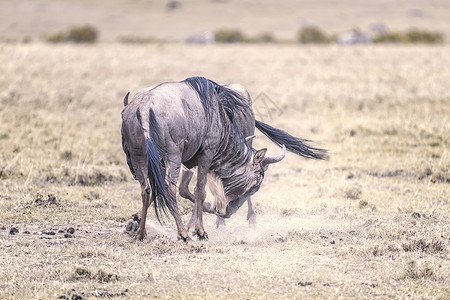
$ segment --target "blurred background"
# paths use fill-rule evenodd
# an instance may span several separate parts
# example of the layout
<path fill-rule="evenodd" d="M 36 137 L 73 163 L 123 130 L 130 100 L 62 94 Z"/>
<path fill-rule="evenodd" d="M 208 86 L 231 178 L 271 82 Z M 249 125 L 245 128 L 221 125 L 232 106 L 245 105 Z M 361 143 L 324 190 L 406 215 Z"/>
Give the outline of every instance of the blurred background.
<path fill-rule="evenodd" d="M 450 0 L 191 0 L 0 0 L 0 299 L 80 299 L 109 295 L 129 298 L 208 299 L 259 298 L 290 299 L 350 299 L 409 298 L 449 299 L 450 203 Z M 257 216 L 257 228 L 248 229 L 246 204 L 221 228 L 215 228 L 215 216 L 205 215 L 205 225 L 211 239 L 208 243 L 176 243 L 176 225 L 170 217 L 163 227 L 158 224 L 151 208 L 149 214 L 149 238 L 144 244 L 127 242 L 122 234 L 130 216 L 141 208 L 140 187 L 129 171 L 121 142 L 121 114 L 124 94 L 149 86 L 200 75 L 220 83 L 240 83 L 250 91 L 256 118 L 293 135 L 314 141 L 312 145 L 330 150 L 330 161 L 308 160 L 289 153 L 283 161 L 269 168 L 260 191 L 251 197 Z M 269 155 L 279 154 L 279 148 L 257 131 L 253 146 L 257 149 L 268 148 Z M 184 223 L 190 219 L 193 203 L 177 198 Z M 73 238 L 65 238 L 66 228 L 77 228 Z"/>
<path fill-rule="evenodd" d="M 450 1 L 442 0 L 371 0 L 364 1 L 352 0 L 305 0 L 301 1 L 291 0 L 196 0 L 190 1 L 174 0 L 38 0 L 0 0 L 0 41 L 25 42 L 37 41 L 58 42 L 70 41 L 81 42 L 121 42 L 136 43 L 169 42 L 210 43 L 218 42 L 327 43 L 354 44 L 363 43 L 448 43 L 450 34 Z"/>

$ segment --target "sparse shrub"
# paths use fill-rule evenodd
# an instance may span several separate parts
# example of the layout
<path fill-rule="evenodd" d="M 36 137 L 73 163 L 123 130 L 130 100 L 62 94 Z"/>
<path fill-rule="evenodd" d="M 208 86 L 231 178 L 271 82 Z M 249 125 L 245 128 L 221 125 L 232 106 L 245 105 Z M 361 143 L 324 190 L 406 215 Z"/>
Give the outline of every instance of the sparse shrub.
<path fill-rule="evenodd" d="M 49 34 L 45 36 L 45 41 L 51 43 L 58 43 L 65 42 L 67 37 L 66 38 L 66 34 L 64 32 L 60 31 L 61 32 L 57 32 Z"/>
<path fill-rule="evenodd" d="M 67 37 L 68 41 L 69 41 L 77 43 L 93 43 L 97 41 L 98 33 L 97 29 L 92 26 L 88 25 L 83 26 L 75 27 L 74 27 L 69 30 Z"/>
<path fill-rule="evenodd" d="M 405 279 L 409 278 L 414 279 L 427 278 L 431 277 L 435 275 L 433 268 L 427 264 L 423 266 L 422 267 L 418 266 L 417 262 L 413 260 L 412 260 L 408 262 L 404 272 L 400 277 L 399 279 Z"/>
<path fill-rule="evenodd" d="M 348 188 L 345 192 L 345 197 L 349 199 L 357 200 L 361 198 L 362 192 L 361 188 L 358 186 L 354 186 L 356 187 Z"/>
<path fill-rule="evenodd" d="M 298 36 L 298 41 L 303 44 L 324 44 L 332 42 L 333 39 L 323 31 L 323 30 L 316 26 L 309 26 L 301 29 Z"/>
<path fill-rule="evenodd" d="M 0 167 L 0 179 L 4 179 L 8 178 L 8 174 L 9 175 L 7 171 L 3 169 L 5 168 L 4 167 Z"/>
<path fill-rule="evenodd" d="M 88 280 L 92 279 L 92 272 L 84 268 L 79 267 L 75 269 L 75 270 L 71 277 L 72 280 Z"/>
<path fill-rule="evenodd" d="M 419 180 L 423 180 L 423 179 L 427 178 L 433 174 L 433 172 L 431 168 L 427 167 L 426 169 L 418 174 L 418 178 Z"/>
<path fill-rule="evenodd" d="M 65 152 L 61 153 L 60 158 L 63 160 L 72 160 L 73 156 L 72 152 L 70 151 L 63 151 Z"/>
<path fill-rule="evenodd" d="M 275 42 L 275 38 L 274 37 L 271 33 L 266 32 L 259 35 L 255 38 L 254 38 L 250 41 L 257 43 L 273 43 Z"/>
<path fill-rule="evenodd" d="M 444 39 L 442 34 L 438 32 L 434 32 L 425 30 L 413 29 L 404 32 L 398 31 L 381 33 L 374 38 L 374 43 L 413 43 L 434 44 L 438 44 L 442 43 Z"/>
<path fill-rule="evenodd" d="M 119 280 L 119 276 L 115 274 L 109 273 L 106 272 L 100 269 L 99 269 L 96 275 L 96 280 L 97 278 L 98 282 L 103 283 L 114 282 Z"/>
<path fill-rule="evenodd" d="M 234 29 L 221 29 L 219 30 L 218 30 L 214 33 L 215 37 L 215 41 L 219 43 L 244 43 L 249 41 L 249 40 L 240 30 Z"/>
<path fill-rule="evenodd" d="M 72 184 L 75 184 L 85 186 L 92 186 L 101 185 L 108 182 L 123 181 L 127 181 L 127 174 L 121 170 L 119 171 L 109 170 L 105 168 L 91 168 L 77 173 L 77 175 L 73 179 Z"/>
<path fill-rule="evenodd" d="M 431 178 L 431 182 L 434 183 L 445 183 L 449 184 L 450 182 L 450 172 L 442 170 L 434 173 Z"/>
<path fill-rule="evenodd" d="M 126 36 L 122 36 L 118 38 L 118 41 L 122 43 L 133 44 L 145 44 L 156 43 L 158 40 L 152 37 L 141 37 L 128 35 Z"/>
<path fill-rule="evenodd" d="M 369 204 L 368 201 L 364 200 L 360 200 L 358 207 L 361 209 L 366 208 L 368 205 Z"/>
<path fill-rule="evenodd" d="M 423 239 L 418 239 L 420 240 L 413 240 L 406 244 L 403 244 L 402 247 L 405 252 L 412 252 L 416 251 L 435 254 L 443 252 L 445 249 L 445 245 L 443 241 L 439 240 L 434 240 L 430 242 L 427 242 L 427 241 Z"/>
<path fill-rule="evenodd" d="M 49 34 L 44 37 L 45 41 L 52 43 L 70 42 L 79 43 L 93 43 L 97 41 L 98 35 L 98 30 L 94 27 L 90 25 L 83 25 L 85 26 L 71 27 L 67 32 L 61 31 Z"/>
<path fill-rule="evenodd" d="M 81 267 L 77 267 L 71 277 L 69 278 L 76 281 L 79 280 L 96 280 L 100 283 L 105 283 L 117 281 L 119 280 L 119 276 L 115 274 L 109 273 L 106 272 L 100 269 L 99 269 L 97 273 L 95 274 L 89 270 Z"/>
<path fill-rule="evenodd" d="M 410 43 L 415 43 L 438 44 L 443 42 L 443 36 L 441 33 L 424 30 L 415 29 L 411 29 L 405 33 L 408 37 Z"/>
<path fill-rule="evenodd" d="M 293 216 L 298 214 L 298 210 L 294 208 L 284 208 L 286 209 L 282 209 L 281 214 L 281 215 L 285 217 L 289 216 Z"/>
<path fill-rule="evenodd" d="M 46 207 L 55 206 L 59 207 L 62 206 L 61 201 L 58 199 L 53 194 L 49 194 L 47 199 L 44 198 L 41 194 L 37 194 L 36 198 L 32 201 L 27 203 L 26 207 L 32 207 L 30 206 L 41 207 Z"/>

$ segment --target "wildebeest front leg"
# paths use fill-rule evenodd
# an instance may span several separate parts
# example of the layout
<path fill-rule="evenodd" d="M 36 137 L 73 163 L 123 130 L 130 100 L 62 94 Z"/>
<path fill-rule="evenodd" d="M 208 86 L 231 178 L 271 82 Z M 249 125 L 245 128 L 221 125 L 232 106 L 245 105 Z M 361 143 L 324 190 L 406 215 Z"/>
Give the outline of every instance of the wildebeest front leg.
<path fill-rule="evenodd" d="M 247 218 L 250 227 L 255 227 L 256 225 L 256 215 L 253 208 L 250 196 L 247 201 L 248 203 L 248 209 Z"/>
<path fill-rule="evenodd" d="M 206 157 L 208 156 L 204 154 L 204 156 L 199 159 L 197 179 L 197 184 L 195 190 L 195 200 L 196 200 L 194 209 L 196 209 L 197 221 L 195 227 L 195 234 L 201 239 L 208 239 L 207 233 L 205 232 L 203 224 L 203 204 L 206 197 L 207 171 L 208 172 L 210 166 L 211 160 Z"/>
<path fill-rule="evenodd" d="M 193 171 L 183 168 L 182 171 L 180 184 L 179 188 L 179 192 L 180 196 L 191 201 L 191 202 L 195 203 L 195 199 L 194 195 L 190 192 L 189 188 L 189 184 L 193 176 Z"/>
<path fill-rule="evenodd" d="M 194 172 L 188 169 L 182 169 L 181 179 L 180 181 L 179 192 L 180 196 L 184 198 L 189 200 L 194 203 L 194 206 L 192 214 L 190 220 L 186 226 L 186 230 L 188 231 L 193 227 L 196 222 L 197 218 L 197 211 L 196 207 L 195 196 L 190 192 L 189 188 L 189 184 L 191 180 L 194 173 Z M 214 213 L 211 209 L 211 204 L 209 203 L 204 203 L 203 206 L 203 211 L 205 212 Z"/>

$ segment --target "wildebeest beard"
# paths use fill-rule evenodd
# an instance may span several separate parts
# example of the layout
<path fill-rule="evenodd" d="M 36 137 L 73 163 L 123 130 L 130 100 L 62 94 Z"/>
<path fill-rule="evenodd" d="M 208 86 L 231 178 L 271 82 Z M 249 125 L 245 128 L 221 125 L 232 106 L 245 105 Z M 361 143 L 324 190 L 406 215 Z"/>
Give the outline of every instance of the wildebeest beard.
<path fill-rule="evenodd" d="M 258 191 L 262 182 L 262 178 L 255 185 L 255 178 L 248 178 L 248 176 L 234 176 L 230 178 L 223 179 L 210 173 L 208 176 L 208 186 L 214 196 L 214 204 L 211 206 L 212 212 L 221 217 L 228 218 L 236 212 L 249 197 Z"/>

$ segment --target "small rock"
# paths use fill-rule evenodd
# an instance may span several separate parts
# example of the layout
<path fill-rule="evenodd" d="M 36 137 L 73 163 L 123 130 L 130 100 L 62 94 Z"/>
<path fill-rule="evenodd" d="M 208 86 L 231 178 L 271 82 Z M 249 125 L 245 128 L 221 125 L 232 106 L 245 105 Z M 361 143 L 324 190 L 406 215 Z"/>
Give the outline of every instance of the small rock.
<path fill-rule="evenodd" d="M 6 227 L 4 225 L 0 225 L 0 229 L 2 230 L 6 230 Z"/>
<path fill-rule="evenodd" d="M 71 234 L 67 233 L 63 236 L 66 238 L 72 238 L 73 236 Z"/>
<path fill-rule="evenodd" d="M 15 234 L 19 233 L 19 229 L 15 227 L 12 227 L 10 230 L 9 234 L 11 235 L 15 235 Z"/>
<path fill-rule="evenodd" d="M 301 281 L 297 283 L 299 284 L 297 285 L 305 287 L 306 286 L 312 285 L 312 282 L 308 282 L 310 281 L 306 282 Z"/>
<path fill-rule="evenodd" d="M 73 294 L 71 299 L 74 300 L 82 300 L 83 298 L 83 297 L 77 294 Z"/>
<path fill-rule="evenodd" d="M 64 233 L 64 231 L 63 230 L 59 230 L 58 233 Z"/>
<path fill-rule="evenodd" d="M 75 232 L 75 229 L 72 227 L 71 227 L 67 229 L 67 233 L 72 234 L 76 233 Z"/>
<path fill-rule="evenodd" d="M 329 243 L 334 244 L 335 244 L 335 240 L 333 240 Z"/>
<path fill-rule="evenodd" d="M 26 230 L 25 232 L 24 230 L 24 234 L 30 234 L 30 231 Z"/>
<path fill-rule="evenodd" d="M 417 212 L 413 212 L 411 215 L 411 217 L 416 218 L 416 219 L 421 218 L 421 214 Z"/>

